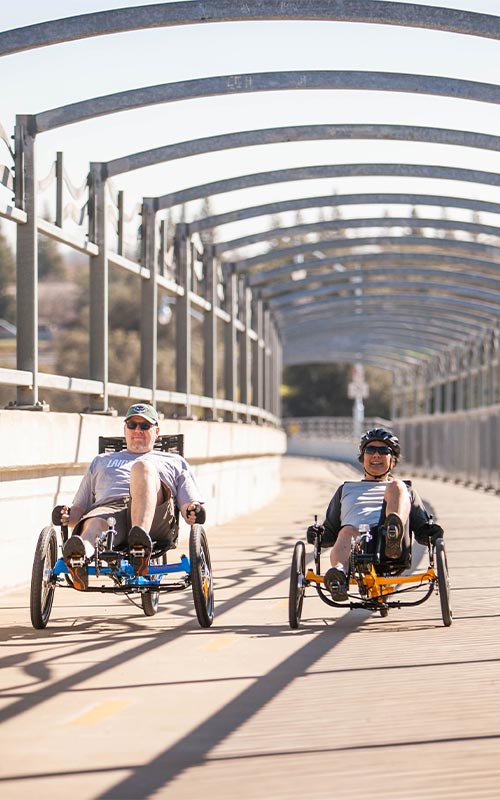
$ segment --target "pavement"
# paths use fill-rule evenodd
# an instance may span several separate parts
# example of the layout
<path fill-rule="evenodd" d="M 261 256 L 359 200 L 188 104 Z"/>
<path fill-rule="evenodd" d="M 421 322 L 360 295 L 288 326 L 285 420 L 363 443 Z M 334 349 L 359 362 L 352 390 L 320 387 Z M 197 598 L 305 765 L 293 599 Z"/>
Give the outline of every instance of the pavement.
<path fill-rule="evenodd" d="M 341 481 L 360 475 L 352 467 L 317 458 L 283 458 L 281 494 L 271 505 L 221 527 L 206 526 L 215 577 L 215 621 L 210 629 L 199 628 L 190 589 L 166 597 L 153 618 L 118 596 L 57 589 L 49 626 L 40 632 L 31 628 L 28 587 L 1 595 L 0 708 L 1 734 L 0 793 L 3 800 L 133 798 L 287 800 L 301 796 L 319 800 L 352 800 L 374 793 L 388 800 L 500 799 L 500 535 L 500 496 L 451 482 L 415 479 L 413 484 L 445 529 L 452 590 L 453 625 L 444 628 L 437 594 L 418 607 L 392 610 L 386 618 L 360 610 L 331 609 L 308 589 L 298 631 L 288 626 L 288 583 L 293 546 L 316 515 L 322 520 L 329 499 Z M 185 536 L 177 552 L 188 552 Z"/>

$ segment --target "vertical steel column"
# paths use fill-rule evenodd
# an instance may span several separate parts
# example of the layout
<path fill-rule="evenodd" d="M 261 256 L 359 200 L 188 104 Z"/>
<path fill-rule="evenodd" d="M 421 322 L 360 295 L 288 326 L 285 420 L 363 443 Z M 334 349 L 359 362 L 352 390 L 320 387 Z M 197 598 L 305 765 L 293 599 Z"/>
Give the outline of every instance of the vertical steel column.
<path fill-rule="evenodd" d="M 263 321 L 264 316 L 263 309 L 263 300 L 257 299 L 254 304 L 255 331 L 258 339 L 254 342 L 252 364 L 252 404 L 260 409 L 263 408 L 264 388 L 263 384 L 264 360 Z"/>
<path fill-rule="evenodd" d="M 121 189 L 118 193 L 118 198 L 117 202 L 118 208 L 117 240 L 117 251 L 119 255 L 124 255 L 124 229 L 125 225 L 124 214 L 124 193 Z M 143 238 L 144 241 L 144 235 Z"/>
<path fill-rule="evenodd" d="M 283 360 L 283 349 L 280 335 L 278 329 L 276 329 L 276 360 L 275 369 L 276 391 L 276 399 L 275 414 L 280 420 L 282 416 L 281 386 L 282 382 Z"/>
<path fill-rule="evenodd" d="M 56 211 L 55 224 L 62 229 L 64 218 L 63 220 L 64 210 L 64 176 L 63 153 L 59 150 L 56 154 Z"/>
<path fill-rule="evenodd" d="M 38 400 L 38 248 L 37 225 L 37 190 L 34 118 L 29 115 L 18 115 L 16 119 L 15 134 L 16 165 L 15 182 L 15 206 L 26 211 L 27 223 L 17 225 L 17 253 L 16 258 L 17 280 L 16 306 L 17 346 L 17 369 L 32 372 L 32 385 L 17 388 L 16 406 L 33 409 L 43 409 L 44 405 Z"/>
<path fill-rule="evenodd" d="M 176 271 L 179 282 L 183 289 L 183 296 L 177 297 L 176 308 L 176 391 L 186 394 L 185 415 L 191 417 L 191 312 L 191 264 L 188 252 L 187 227 L 186 223 L 177 223 L 175 237 Z"/>
<path fill-rule="evenodd" d="M 225 275 L 225 290 L 227 294 L 227 309 L 230 317 L 225 329 L 225 368 L 224 372 L 225 380 L 225 395 L 226 399 L 234 403 L 237 399 L 237 331 L 236 326 L 238 299 L 238 278 L 233 264 L 230 264 Z M 226 413 L 226 420 L 231 421 L 237 421 L 237 414 L 234 410 Z"/>
<path fill-rule="evenodd" d="M 142 214 L 143 264 L 149 271 L 149 278 L 141 277 L 141 320 L 140 324 L 141 346 L 141 367 L 140 378 L 142 386 L 150 388 L 152 392 L 152 401 L 154 405 L 157 385 L 157 341 L 158 307 L 157 260 L 158 241 L 157 236 L 156 216 L 152 199 L 144 199 L 142 207 Z"/>
<path fill-rule="evenodd" d="M 90 310 L 89 325 L 89 378 L 103 383 L 102 396 L 90 396 L 89 410 L 93 412 L 109 413 L 108 392 L 108 336 L 109 332 L 108 313 L 108 273 L 109 269 L 107 251 L 108 237 L 106 203 L 106 177 L 103 164 L 91 162 L 89 180 L 89 198 L 90 238 L 98 247 L 98 255 L 90 256 L 89 287 Z"/>
<path fill-rule="evenodd" d="M 205 396 L 212 398 L 212 408 L 206 410 L 206 419 L 217 420 L 217 410 L 216 406 L 218 378 L 217 337 L 217 318 L 216 314 L 217 302 L 217 276 L 213 245 L 206 243 L 203 249 L 203 272 L 205 287 L 205 298 L 210 305 L 210 309 L 205 311 L 203 328 L 204 344 L 204 378 L 203 383 Z"/>
<path fill-rule="evenodd" d="M 250 337 L 252 293 L 244 279 L 239 281 L 239 291 L 241 314 L 244 330 L 241 335 L 240 360 L 240 374 L 239 378 L 240 390 L 240 402 L 247 405 L 247 408 L 251 403 L 252 377 L 252 345 Z M 247 423 L 251 421 L 251 415 L 247 412 L 245 419 Z"/>
<path fill-rule="evenodd" d="M 263 405 L 265 410 L 269 412 L 271 405 L 271 328 L 271 316 L 270 312 L 267 308 L 264 312 L 264 329 L 263 366 L 264 389 L 263 396 Z"/>

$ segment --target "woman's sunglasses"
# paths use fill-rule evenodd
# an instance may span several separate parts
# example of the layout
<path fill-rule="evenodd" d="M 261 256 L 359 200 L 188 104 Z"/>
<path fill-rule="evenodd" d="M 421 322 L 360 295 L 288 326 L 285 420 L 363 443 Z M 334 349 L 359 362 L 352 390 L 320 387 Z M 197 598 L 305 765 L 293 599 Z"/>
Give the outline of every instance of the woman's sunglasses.
<path fill-rule="evenodd" d="M 141 423 L 136 422 L 128 421 L 125 423 L 127 428 L 131 430 L 135 430 L 137 427 L 141 429 L 139 430 L 145 431 L 150 430 L 153 426 L 154 425 L 146 422 L 139 422 Z"/>
<path fill-rule="evenodd" d="M 389 455 L 393 453 L 390 447 L 386 446 L 367 445 L 364 450 L 364 453 L 372 455 L 376 453 L 382 455 Z"/>

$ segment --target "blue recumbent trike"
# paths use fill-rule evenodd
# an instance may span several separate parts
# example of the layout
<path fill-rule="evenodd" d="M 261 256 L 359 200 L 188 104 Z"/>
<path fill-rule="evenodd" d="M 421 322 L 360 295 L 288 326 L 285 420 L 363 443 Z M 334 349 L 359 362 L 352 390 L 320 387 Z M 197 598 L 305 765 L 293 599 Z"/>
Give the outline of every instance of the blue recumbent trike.
<path fill-rule="evenodd" d="M 167 563 L 167 551 L 176 547 L 178 531 L 179 512 L 176 508 L 175 513 L 176 531 L 171 543 L 161 545 L 154 542 L 147 575 L 135 577 L 128 546 L 114 548 L 115 520 L 111 515 L 107 520 L 108 528 L 96 542 L 95 553 L 88 567 L 89 578 L 104 580 L 99 585 L 92 579 L 86 592 L 123 594 L 135 604 L 131 598 L 134 594 L 139 596 L 144 614 L 151 616 L 157 613 L 160 594 L 178 591 L 191 587 L 196 614 L 201 627 L 210 627 L 214 617 L 214 602 L 213 579 L 207 538 L 203 526 L 199 524 L 191 525 L 189 537 L 189 556 L 181 555 L 177 562 Z M 56 588 L 74 589 L 71 576 L 60 552 L 68 536 L 67 526 L 61 526 L 60 538 L 54 526 L 50 525 L 41 530 L 36 547 L 31 582 L 30 605 L 31 620 L 35 629 L 44 629 L 47 625 L 51 612 Z M 183 434 L 159 436 L 154 449 L 183 455 Z M 99 453 L 122 451 L 125 446 L 125 437 L 99 437 Z"/>

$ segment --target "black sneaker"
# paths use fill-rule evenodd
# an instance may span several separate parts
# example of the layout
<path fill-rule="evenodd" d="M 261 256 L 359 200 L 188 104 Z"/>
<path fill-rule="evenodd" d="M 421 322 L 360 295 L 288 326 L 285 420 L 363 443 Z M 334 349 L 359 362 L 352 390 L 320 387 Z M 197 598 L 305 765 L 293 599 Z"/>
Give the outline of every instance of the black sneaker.
<path fill-rule="evenodd" d="M 152 548 L 152 541 L 148 533 L 139 526 L 133 526 L 130 531 L 128 538 L 130 561 L 134 571 L 134 576 L 144 576 L 148 574 L 149 564 Z"/>
<path fill-rule="evenodd" d="M 88 587 L 88 571 L 86 553 L 84 543 L 81 537 L 73 534 L 65 543 L 63 547 L 63 558 L 65 563 L 72 578 L 74 588 L 80 591 L 85 591 Z"/>
<path fill-rule="evenodd" d="M 329 590 L 334 601 L 343 601 L 348 599 L 348 595 L 347 590 L 348 586 L 346 574 L 340 569 L 333 567 L 324 574 L 324 583 L 327 589 Z"/>
<path fill-rule="evenodd" d="M 386 518 L 384 523 L 385 537 L 385 553 L 386 557 L 393 560 L 399 558 L 402 553 L 403 529 L 403 522 L 397 513 L 389 513 Z"/>

